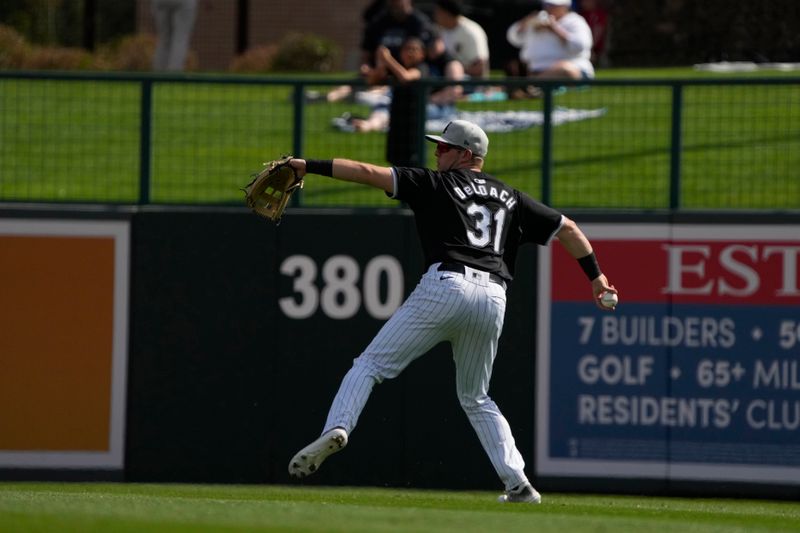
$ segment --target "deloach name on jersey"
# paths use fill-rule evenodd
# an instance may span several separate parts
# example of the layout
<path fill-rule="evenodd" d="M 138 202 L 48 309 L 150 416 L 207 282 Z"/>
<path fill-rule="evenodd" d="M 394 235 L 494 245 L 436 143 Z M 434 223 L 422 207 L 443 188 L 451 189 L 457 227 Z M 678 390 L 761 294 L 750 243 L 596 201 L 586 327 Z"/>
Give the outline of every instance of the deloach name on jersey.
<path fill-rule="evenodd" d="M 463 201 L 473 196 L 488 197 L 495 198 L 504 203 L 509 210 L 516 206 L 517 201 L 512 193 L 503 188 L 499 189 L 493 186 L 488 186 L 477 182 L 475 186 L 465 186 L 462 188 L 454 185 L 452 189 L 456 196 Z"/>

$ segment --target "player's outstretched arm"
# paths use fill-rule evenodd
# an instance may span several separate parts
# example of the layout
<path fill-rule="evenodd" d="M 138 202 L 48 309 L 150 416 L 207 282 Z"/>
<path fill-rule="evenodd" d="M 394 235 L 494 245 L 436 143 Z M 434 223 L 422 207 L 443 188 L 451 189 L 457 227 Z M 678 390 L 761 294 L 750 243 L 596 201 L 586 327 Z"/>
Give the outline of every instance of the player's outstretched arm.
<path fill-rule="evenodd" d="M 607 311 L 614 309 L 604 306 L 601 302 L 602 295 L 607 292 L 615 294 L 618 292 L 601 271 L 591 245 L 588 239 L 575 222 L 564 216 L 564 223 L 556 235 L 559 241 L 571 256 L 577 260 L 591 282 L 594 303 L 600 308 Z"/>
<path fill-rule="evenodd" d="M 390 193 L 394 192 L 394 181 L 390 167 L 384 167 L 362 162 L 345 159 L 321 160 L 307 160 L 294 158 L 289 164 L 296 170 L 298 176 L 303 177 L 307 172 L 335 178 L 339 180 L 353 182 L 372 186 Z"/>

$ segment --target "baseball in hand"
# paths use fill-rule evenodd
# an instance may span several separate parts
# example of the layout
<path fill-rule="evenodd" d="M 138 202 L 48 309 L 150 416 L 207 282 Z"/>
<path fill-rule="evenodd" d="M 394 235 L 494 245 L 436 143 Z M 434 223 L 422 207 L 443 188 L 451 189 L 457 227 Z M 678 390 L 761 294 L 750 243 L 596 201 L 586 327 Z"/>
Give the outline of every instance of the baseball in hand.
<path fill-rule="evenodd" d="M 607 308 L 615 308 L 618 303 L 618 297 L 616 293 L 608 292 L 608 291 L 603 293 L 600 300 L 602 305 Z"/>

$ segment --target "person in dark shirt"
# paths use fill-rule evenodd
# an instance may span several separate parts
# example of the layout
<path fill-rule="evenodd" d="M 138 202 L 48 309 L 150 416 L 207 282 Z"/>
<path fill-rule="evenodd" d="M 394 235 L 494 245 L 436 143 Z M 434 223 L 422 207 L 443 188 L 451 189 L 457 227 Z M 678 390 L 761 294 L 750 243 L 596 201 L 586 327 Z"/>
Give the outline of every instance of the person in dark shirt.
<path fill-rule="evenodd" d="M 398 98 L 403 98 L 403 91 L 413 94 L 413 92 L 404 87 L 421 78 L 427 76 L 429 71 L 425 62 L 426 56 L 424 43 L 418 37 L 408 37 L 404 42 L 400 52 L 401 60 L 397 61 L 386 46 L 380 46 L 376 53 L 377 61 L 375 71 L 382 70 L 386 80 L 391 81 L 395 86 L 392 90 Z M 375 106 L 368 117 L 364 119 L 358 118 L 353 118 L 350 123 L 355 131 L 362 132 L 385 130 L 389 126 L 391 104 Z M 394 95 L 389 97 L 394 100 Z"/>
<path fill-rule="evenodd" d="M 366 21 L 361 40 L 361 62 L 358 75 L 371 86 L 369 92 L 383 94 L 386 89 L 386 71 L 378 64 L 377 51 L 382 47 L 388 48 L 395 60 L 401 62 L 400 50 L 403 44 L 408 38 L 415 37 L 422 41 L 426 49 L 444 51 L 443 42 L 438 38 L 433 24 L 424 13 L 414 8 L 412 0 L 385 0 L 385 5 L 382 10 L 377 10 L 374 4 L 367 7 L 363 15 Z M 337 102 L 352 97 L 354 88 L 350 85 L 342 85 L 323 95 L 314 94 L 310 101 L 322 100 L 328 102 Z"/>
<path fill-rule="evenodd" d="M 291 159 L 290 164 L 300 176 L 310 173 L 377 187 L 393 198 L 406 202 L 413 212 L 427 268 L 417 287 L 381 329 L 346 374 L 333 401 L 321 436 L 296 454 L 289 463 L 289 474 L 300 478 L 315 472 L 327 457 L 345 447 L 375 384 L 399 375 L 409 364 L 442 341 L 451 342 L 456 369 L 456 386 L 458 399 L 506 490 L 498 501 L 516 503 L 540 503 L 541 497 L 525 475 L 523 458 L 517 449 L 508 423 L 487 392 L 504 320 L 507 284 L 512 281 L 518 247 L 526 243 L 546 245 L 555 237 L 578 262 L 590 281 L 592 297 L 599 309 L 610 310 L 599 301 L 605 293 L 618 293 L 601 271 L 590 242 L 573 220 L 482 171 L 490 142 L 484 131 L 474 123 L 457 119 L 449 123 L 440 136 L 426 134 L 426 139 L 436 143 L 437 170 L 409 167 L 385 167 L 344 159 L 322 160 Z"/>
<path fill-rule="evenodd" d="M 375 65 L 375 53 L 380 45 L 388 48 L 396 60 L 400 61 L 400 50 L 402 45 L 408 37 L 418 37 L 426 47 L 432 46 L 437 36 L 433 25 L 429 18 L 419 10 L 415 9 L 411 0 L 388 0 L 386 9 L 375 16 L 365 27 L 361 42 L 362 56 L 362 64 Z"/>

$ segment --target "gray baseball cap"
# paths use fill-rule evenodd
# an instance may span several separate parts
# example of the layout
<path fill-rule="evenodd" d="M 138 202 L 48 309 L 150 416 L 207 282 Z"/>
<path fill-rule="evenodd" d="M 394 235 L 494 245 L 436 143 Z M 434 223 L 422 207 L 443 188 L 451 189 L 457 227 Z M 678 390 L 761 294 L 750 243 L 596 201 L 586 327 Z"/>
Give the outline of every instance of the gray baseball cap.
<path fill-rule="evenodd" d="M 426 139 L 433 142 L 440 142 L 462 148 L 471 150 L 474 155 L 482 158 L 485 157 L 488 151 L 489 140 L 485 132 L 477 125 L 471 122 L 463 120 L 453 120 L 447 124 L 443 131 L 441 136 L 433 135 L 425 135 Z"/>

